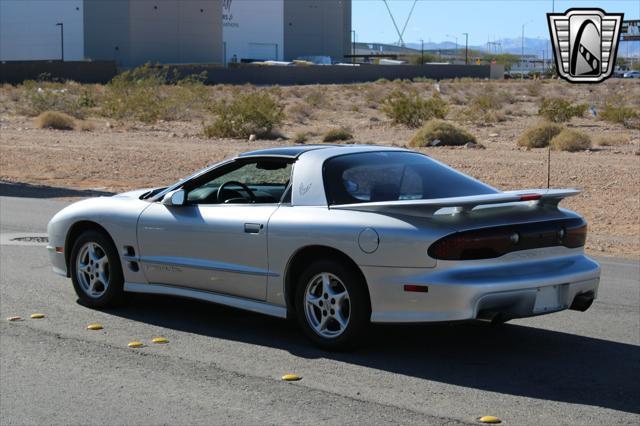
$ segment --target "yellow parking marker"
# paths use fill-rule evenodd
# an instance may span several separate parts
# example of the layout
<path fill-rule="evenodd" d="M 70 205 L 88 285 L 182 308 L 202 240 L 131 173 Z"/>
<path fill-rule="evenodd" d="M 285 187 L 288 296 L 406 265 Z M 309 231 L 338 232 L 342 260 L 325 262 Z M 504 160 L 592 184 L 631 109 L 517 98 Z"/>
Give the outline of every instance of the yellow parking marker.
<path fill-rule="evenodd" d="M 45 318 L 45 315 L 41 313 L 34 313 L 30 315 L 30 318 L 35 319 L 40 319 Z"/>
<path fill-rule="evenodd" d="M 478 417 L 478 421 L 482 423 L 493 424 L 497 424 L 501 423 L 501 421 L 498 417 L 492 416 L 483 416 L 479 418 Z"/>
<path fill-rule="evenodd" d="M 152 339 L 152 342 L 158 344 L 164 344 L 169 343 L 169 340 L 163 337 L 157 337 Z"/>
<path fill-rule="evenodd" d="M 16 321 L 20 321 L 23 319 L 19 316 L 12 316 L 7 318 L 7 321 L 12 321 L 10 322 Z"/>
<path fill-rule="evenodd" d="M 284 381 L 298 381 L 302 379 L 302 377 L 295 374 L 287 374 L 281 377 L 283 378 L 280 378 Z"/>
<path fill-rule="evenodd" d="M 128 347 L 131 348 L 139 348 L 144 346 L 142 342 L 137 341 L 133 341 L 129 343 L 128 342 Z"/>
<path fill-rule="evenodd" d="M 92 323 L 87 326 L 88 331 L 89 330 L 99 330 L 103 329 L 103 326 L 101 324 L 97 323 Z"/>

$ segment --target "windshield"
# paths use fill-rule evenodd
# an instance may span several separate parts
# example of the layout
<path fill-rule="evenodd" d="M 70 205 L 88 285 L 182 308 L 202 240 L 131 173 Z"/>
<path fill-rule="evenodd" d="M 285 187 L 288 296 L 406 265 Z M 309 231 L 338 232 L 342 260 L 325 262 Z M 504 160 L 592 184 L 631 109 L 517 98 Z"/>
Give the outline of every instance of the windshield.
<path fill-rule="evenodd" d="M 384 152 L 375 152 L 351 154 L 335 157 L 325 162 L 323 170 L 326 194 L 330 205 L 371 202 L 447 198 L 461 196 L 489 194 L 499 192 L 493 188 L 457 171 L 422 154 L 407 152 Z"/>

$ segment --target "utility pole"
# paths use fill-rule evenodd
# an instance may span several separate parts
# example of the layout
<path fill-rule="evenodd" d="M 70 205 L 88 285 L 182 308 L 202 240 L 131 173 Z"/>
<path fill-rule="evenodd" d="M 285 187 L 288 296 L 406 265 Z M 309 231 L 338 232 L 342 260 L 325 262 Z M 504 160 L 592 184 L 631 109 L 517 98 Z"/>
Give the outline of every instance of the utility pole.
<path fill-rule="evenodd" d="M 61 61 L 64 62 L 64 38 L 63 23 L 57 23 L 54 25 L 59 26 L 60 26 L 61 46 Z"/>
<path fill-rule="evenodd" d="M 522 24 L 522 30 L 521 49 L 521 79 L 524 79 L 524 34 L 525 26 L 532 21 L 526 21 L 528 22 Z"/>
<path fill-rule="evenodd" d="M 420 39 L 421 43 L 421 65 L 424 65 L 424 43 L 423 39 Z"/>
<path fill-rule="evenodd" d="M 354 30 L 352 30 L 353 40 L 352 43 L 352 64 L 355 64 L 356 46 L 356 31 Z"/>
<path fill-rule="evenodd" d="M 466 38 L 465 45 L 465 64 L 468 64 L 468 33 L 463 33 L 463 36 L 464 34 Z"/>

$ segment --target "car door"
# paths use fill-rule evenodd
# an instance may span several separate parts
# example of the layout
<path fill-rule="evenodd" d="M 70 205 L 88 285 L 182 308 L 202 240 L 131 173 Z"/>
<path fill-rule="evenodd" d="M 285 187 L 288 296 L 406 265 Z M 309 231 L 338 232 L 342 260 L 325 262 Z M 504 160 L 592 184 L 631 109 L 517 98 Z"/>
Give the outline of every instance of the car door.
<path fill-rule="evenodd" d="M 280 198 L 288 183 L 291 171 L 290 161 L 282 162 L 285 167 L 273 166 L 277 159 L 255 160 L 234 162 L 184 185 L 187 200 L 185 205 L 168 206 L 158 202 L 152 204 L 141 214 L 138 225 L 138 239 L 140 254 L 140 263 L 149 283 L 186 287 L 258 300 L 265 300 L 269 270 L 267 254 L 267 232 L 269 219 L 279 206 Z M 247 185 L 256 196 L 252 201 L 246 192 L 238 183 Z M 225 182 L 234 182 L 223 188 L 221 201 L 217 197 L 220 187 Z M 271 166 L 258 168 L 265 161 Z"/>

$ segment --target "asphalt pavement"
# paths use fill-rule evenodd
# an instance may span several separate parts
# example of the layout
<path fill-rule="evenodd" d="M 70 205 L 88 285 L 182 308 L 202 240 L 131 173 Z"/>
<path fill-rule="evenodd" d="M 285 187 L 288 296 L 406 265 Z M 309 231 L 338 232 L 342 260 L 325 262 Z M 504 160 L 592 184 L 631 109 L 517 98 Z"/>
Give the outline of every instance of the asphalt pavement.
<path fill-rule="evenodd" d="M 350 353 L 328 353 L 312 347 L 292 323 L 212 304 L 159 296 L 132 295 L 124 307 L 99 312 L 79 305 L 69 280 L 52 273 L 44 244 L 14 238 L 43 235 L 49 218 L 68 203 L 43 196 L 39 198 L 0 197 L 0 424 L 185 424 L 244 423 L 417 424 L 474 423 L 477 416 L 496 415 L 506 424 L 640 424 L 640 266 L 637 260 L 598 258 L 604 268 L 598 299 L 586 313 L 571 311 L 511 322 L 499 328 L 480 323 L 398 326 L 376 326 L 365 347 Z M 279 378 L 288 372 L 303 376 L 299 382 L 284 382 Z M 159 336 L 169 339 L 169 344 L 155 345 L 149 340 Z M 136 339 L 146 346 L 133 350 L 126 345 Z M 105 329 L 91 332 L 85 326 L 98 322 Z M 45 313 L 44 319 L 29 319 L 30 313 Z M 21 315 L 23 321 L 7 322 L 6 317 Z"/>

